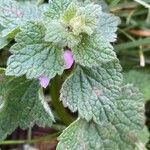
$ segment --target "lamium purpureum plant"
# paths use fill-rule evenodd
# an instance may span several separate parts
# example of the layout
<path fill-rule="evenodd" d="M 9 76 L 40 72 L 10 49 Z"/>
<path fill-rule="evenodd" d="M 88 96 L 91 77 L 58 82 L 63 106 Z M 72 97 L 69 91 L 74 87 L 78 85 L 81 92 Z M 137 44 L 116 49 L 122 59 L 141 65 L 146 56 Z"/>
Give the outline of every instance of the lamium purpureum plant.
<path fill-rule="evenodd" d="M 119 18 L 109 13 L 104 10 L 101 1 L 96 2 L 71 0 L 50 0 L 49 3 L 38 5 L 33 1 L 28 1 L 0 0 L 0 21 L 1 29 L 0 46 L 1 50 L 5 46 L 9 44 L 11 56 L 8 59 L 6 68 L 1 68 L 0 87 L 1 100 L 0 113 L 0 140 L 3 140 L 18 127 L 25 129 L 36 124 L 43 127 L 52 127 L 57 123 L 63 123 L 68 126 L 58 137 L 58 141 L 57 150 L 133 150 L 136 146 L 138 142 L 137 133 L 141 130 L 144 123 L 143 118 L 143 97 L 139 90 L 132 85 L 123 85 L 121 67 L 111 43 L 116 40 L 116 33 L 117 27 L 120 21 Z M 64 108 L 65 106 L 73 112 L 78 112 L 78 118 L 72 117 Z M 45 99 L 44 88 L 49 89 L 49 96 L 51 100 L 48 103 Z M 51 110 L 49 103 L 53 109 Z"/>

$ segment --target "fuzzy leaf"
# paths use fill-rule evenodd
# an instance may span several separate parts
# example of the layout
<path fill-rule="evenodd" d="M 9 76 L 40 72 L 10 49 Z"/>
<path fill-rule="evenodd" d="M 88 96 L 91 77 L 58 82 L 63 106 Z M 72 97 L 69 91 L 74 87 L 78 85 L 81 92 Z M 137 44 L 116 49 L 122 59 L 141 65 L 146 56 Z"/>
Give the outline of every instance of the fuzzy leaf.
<path fill-rule="evenodd" d="M 116 41 L 117 36 L 115 32 L 117 31 L 117 26 L 119 25 L 120 21 L 121 20 L 117 17 L 111 14 L 106 13 L 102 13 L 99 20 L 98 25 L 96 32 L 97 35 L 98 33 L 98 35 L 103 37 L 106 41 L 112 42 Z"/>
<path fill-rule="evenodd" d="M 45 40 L 49 42 L 53 42 L 54 44 L 59 45 L 62 47 L 63 47 L 67 46 L 71 48 L 72 47 L 73 47 L 79 43 L 81 39 L 79 39 L 81 38 L 75 35 L 73 35 L 73 33 L 67 31 L 67 29 L 64 25 L 59 22 L 56 21 L 52 21 L 51 23 L 47 25 L 47 29 L 46 33 Z"/>
<path fill-rule="evenodd" d="M 37 78 L 42 75 L 48 77 L 49 79 L 53 78 L 56 74 L 62 74 L 64 67 L 63 53 L 63 49 L 55 47 L 50 43 L 44 41 L 45 34 L 45 30 L 46 30 L 42 23 L 38 22 L 27 22 L 26 25 L 21 28 L 22 31 L 16 36 L 17 45 L 16 43 L 11 49 L 12 54 L 14 55 L 10 56 L 7 64 L 6 75 L 11 75 L 20 76 L 26 74 L 27 78 Z"/>
<path fill-rule="evenodd" d="M 105 64 L 100 67 L 87 68 L 78 66 L 77 67 L 73 74 L 66 80 L 62 87 L 61 91 L 61 95 L 60 99 L 61 99 L 65 107 L 69 107 L 72 112 L 78 111 L 80 116 L 84 118 L 89 122 L 92 118 L 95 122 L 99 123 L 104 122 L 108 122 L 109 118 L 114 113 L 115 101 L 118 96 L 120 92 L 118 86 L 120 86 L 121 80 L 122 82 L 122 77 L 120 73 L 121 69 L 120 65 L 116 62 L 111 62 L 106 64 Z M 110 114 L 108 117 L 108 113 Z"/>
<path fill-rule="evenodd" d="M 143 71 L 133 70 L 132 71 L 126 72 L 124 72 L 124 81 L 125 85 L 127 83 L 131 83 L 133 84 L 140 89 L 140 90 L 144 95 L 145 100 L 150 100 L 150 91 L 149 93 L 150 86 L 149 82 L 150 80 L 150 76 L 149 74 L 150 72 Z"/>
<path fill-rule="evenodd" d="M 27 21 L 36 20 L 40 20 L 42 16 L 42 11 L 43 10 L 39 9 L 43 7 L 38 8 L 36 5 L 37 4 L 28 3 L 24 3 L 22 6 L 22 3 L 20 3 L 14 0 L 10 0 L 4 1 L 5 0 L 0 0 L 0 24 L 5 27 L 5 28 L 2 33 L 3 33 L 3 36 L 8 36 L 10 34 L 14 36 L 15 36 L 15 33 L 18 32 L 18 27 L 20 26 Z"/>
<path fill-rule="evenodd" d="M 7 37 L 2 37 L 1 33 L 4 28 L 4 27 L 0 25 L 0 50 L 4 48 L 4 47 L 8 45 L 10 40 L 7 39 Z"/>
<path fill-rule="evenodd" d="M 75 17 L 76 14 L 78 9 L 78 3 L 76 3 L 72 2 L 67 8 L 64 12 L 64 13 L 62 17 L 62 18 L 64 22 L 69 24 L 69 23 L 73 17 Z"/>
<path fill-rule="evenodd" d="M 58 0 L 52 1 L 54 0 L 49 0 L 49 8 L 47 12 L 46 11 L 45 16 L 49 19 L 47 20 L 56 19 L 60 18 L 61 14 L 64 12 L 71 2 L 71 0 Z"/>
<path fill-rule="evenodd" d="M 98 21 L 101 13 L 102 13 L 101 8 L 101 6 L 96 4 L 90 3 L 92 4 L 87 4 L 79 7 L 77 10 L 76 14 L 70 21 L 70 25 L 72 28 L 72 32 L 76 35 L 80 35 L 81 33 L 85 33 L 89 35 L 91 35 L 94 31 L 97 26 Z"/>
<path fill-rule="evenodd" d="M 98 36 L 94 36 L 88 37 L 90 36 L 85 36 L 79 44 L 79 45 L 73 48 L 72 50 L 74 54 L 74 58 L 76 62 L 84 66 L 92 67 L 93 66 L 99 66 L 103 63 L 106 63 L 113 60 L 117 59 L 117 58 L 112 46 L 106 41 L 102 38 L 96 37 Z"/>
<path fill-rule="evenodd" d="M 31 3 L 36 3 L 38 1 L 36 0 L 17 0 L 15 1 L 22 2 L 23 5 L 24 3 L 29 1 Z"/>
<path fill-rule="evenodd" d="M 75 46 L 81 41 L 82 35 L 82 34 L 86 34 L 91 35 L 95 30 L 97 26 L 98 21 L 98 17 L 99 19 L 101 13 L 101 9 L 100 5 L 94 4 L 86 4 L 85 7 L 82 3 L 76 2 L 73 1 L 66 9 L 62 11 L 62 15 L 59 15 L 58 19 L 56 16 L 58 15 L 55 15 L 56 18 L 50 17 L 54 20 L 48 22 L 46 26 L 47 30 L 45 40 L 51 42 L 53 42 L 62 46 L 67 46 L 70 48 L 74 47 Z M 62 8 L 58 8 L 59 10 Z M 54 4 L 56 3 L 54 2 L 53 2 Z"/>
<path fill-rule="evenodd" d="M 8 41 L 6 37 L 0 37 L 0 50 L 6 46 L 7 44 L 8 46 L 9 41 L 9 39 Z"/>
<path fill-rule="evenodd" d="M 94 150 L 132 150 L 135 148 L 138 141 L 137 137 L 137 133 L 142 129 L 144 120 L 143 119 L 144 114 L 143 110 L 144 110 L 142 94 L 137 89 L 130 85 L 127 85 L 122 88 L 121 92 L 121 96 L 117 99 L 116 100 L 116 104 L 113 115 L 109 113 L 113 113 L 111 112 L 107 112 L 107 116 L 111 115 L 112 116 L 109 121 L 110 122 L 101 122 L 99 125 L 91 121 L 92 122 L 87 122 L 83 119 L 79 119 L 70 125 L 62 134 L 59 138 L 60 141 L 57 147 L 57 150 L 82 150 L 84 149 L 89 150 L 93 149 Z M 99 118 L 101 115 L 103 114 L 99 114 Z"/>
<path fill-rule="evenodd" d="M 118 150 L 118 145 L 119 141 L 115 141 L 118 140 L 115 129 L 113 129 L 108 123 L 107 126 L 100 125 L 102 126 L 96 124 L 92 122 L 89 123 L 84 120 L 80 119 L 79 119 L 73 123 L 65 130 L 64 130 L 62 134 L 59 138 L 60 141 L 57 146 L 56 150 L 85 150 L 83 149 L 90 150 L 104 150 L 108 149 L 113 150 Z"/>
<path fill-rule="evenodd" d="M 43 127 L 47 126 L 51 126 L 53 121 L 54 121 L 54 118 L 48 105 L 39 91 L 40 87 L 38 82 L 37 81 L 33 81 L 27 80 L 23 77 L 21 78 L 8 77 L 4 76 L 5 75 L 1 73 L 0 80 L 0 98 L 1 96 L 0 103 L 1 103 L 0 108 L 0 140 L 7 138 L 5 137 L 18 127 L 25 129 L 36 124 Z"/>

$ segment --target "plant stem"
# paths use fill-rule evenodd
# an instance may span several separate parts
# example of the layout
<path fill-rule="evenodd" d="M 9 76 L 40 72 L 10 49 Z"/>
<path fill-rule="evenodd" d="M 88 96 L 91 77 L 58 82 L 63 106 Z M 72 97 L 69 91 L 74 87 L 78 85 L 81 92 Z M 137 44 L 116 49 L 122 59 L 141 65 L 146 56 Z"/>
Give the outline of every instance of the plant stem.
<path fill-rule="evenodd" d="M 43 141 L 49 141 L 50 143 L 50 141 L 55 139 L 60 133 L 58 132 L 59 133 L 50 134 L 52 135 L 47 135 L 47 136 L 36 139 L 30 140 L 31 141 L 25 140 L 12 140 L 4 141 L 0 142 L 0 145 L 11 145 L 22 144 L 26 144 L 26 143 L 30 144 L 37 143 Z"/>
<path fill-rule="evenodd" d="M 73 119 L 69 113 L 67 113 L 62 103 L 60 102 L 59 98 L 60 92 L 59 94 L 60 90 L 60 85 L 61 81 L 59 77 L 57 76 L 52 80 L 51 81 L 50 92 L 52 100 L 52 104 L 55 110 L 59 117 L 62 121 L 64 124 L 68 125 L 73 122 Z"/>
<path fill-rule="evenodd" d="M 58 131 L 62 132 L 66 127 L 65 125 L 55 124 L 54 125 L 53 123 L 52 128 Z"/>
<path fill-rule="evenodd" d="M 28 130 L 27 138 L 28 142 L 29 144 L 32 139 L 32 127 L 29 127 Z"/>

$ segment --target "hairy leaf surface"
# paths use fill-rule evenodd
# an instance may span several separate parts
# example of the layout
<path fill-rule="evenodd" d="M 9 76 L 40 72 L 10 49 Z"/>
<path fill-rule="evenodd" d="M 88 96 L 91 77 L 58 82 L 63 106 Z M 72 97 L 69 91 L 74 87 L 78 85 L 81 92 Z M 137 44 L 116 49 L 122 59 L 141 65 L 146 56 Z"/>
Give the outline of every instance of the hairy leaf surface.
<path fill-rule="evenodd" d="M 20 3 L 14 0 L 10 0 L 4 1 L 5 0 L 0 0 L 0 24 L 6 28 L 2 31 L 3 36 L 9 36 L 9 34 L 15 36 L 15 34 L 19 29 L 19 27 L 27 21 L 34 20 L 41 20 L 43 11 L 44 11 L 43 7 L 38 8 L 36 5 L 37 4 L 28 3 L 24 3 L 22 6 L 22 3 Z"/>
<path fill-rule="evenodd" d="M 51 79 L 52 78 L 58 73 L 58 74 L 62 74 L 64 67 L 63 52 L 63 48 L 59 48 L 54 46 L 50 43 L 44 41 L 45 34 L 45 30 L 46 30 L 42 23 L 38 22 L 27 22 L 27 24 L 21 28 L 22 31 L 17 34 L 16 38 L 16 42 L 17 42 L 11 49 L 12 54 L 14 55 L 10 56 L 7 64 L 8 66 L 6 72 L 7 75 L 11 75 L 20 76 L 26 74 L 27 78 L 36 78 L 40 76 L 45 76 Z"/>
<path fill-rule="evenodd" d="M 95 66 L 99 66 L 104 63 L 106 63 L 113 60 L 116 60 L 117 58 L 113 48 L 109 43 L 102 38 L 97 37 L 99 36 L 94 36 L 88 37 L 90 36 L 85 36 L 79 44 L 75 47 L 72 50 L 74 54 L 74 58 L 76 62 L 77 62 L 83 66 L 87 66 L 90 67 Z"/>
<path fill-rule="evenodd" d="M 67 46 L 71 48 L 78 44 L 80 42 L 81 38 L 75 35 L 73 35 L 73 33 L 67 31 L 67 27 L 62 24 L 61 23 L 56 21 L 53 21 L 47 25 L 47 29 L 45 39 L 45 41 L 52 42 L 55 44 L 60 46 L 63 47 Z"/>
<path fill-rule="evenodd" d="M 47 12 L 45 14 L 48 18 L 49 20 L 54 19 L 58 19 L 64 11 L 68 7 L 72 0 L 54 0 L 56 1 L 52 0 L 49 0 L 49 8 Z"/>
<path fill-rule="evenodd" d="M 8 41 L 6 37 L 0 37 L 0 49 L 4 48 L 7 44 L 8 46 L 9 41 L 9 39 Z"/>
<path fill-rule="evenodd" d="M 101 36 L 107 41 L 112 42 L 116 41 L 117 36 L 115 32 L 117 31 L 117 26 L 119 25 L 120 21 L 121 20 L 117 17 L 111 14 L 106 13 L 102 13 L 99 20 L 98 25 L 96 32 L 97 35 L 98 33 L 101 38 Z"/>
<path fill-rule="evenodd" d="M 18 127 L 20 127 L 24 129 L 34 125 L 35 123 L 38 125 L 43 127 L 52 125 L 52 121 L 54 121 L 54 118 L 49 107 L 47 103 L 43 97 L 40 91 L 39 92 L 40 87 L 39 83 L 37 81 L 33 81 L 27 80 L 24 77 L 20 78 L 9 77 L 3 76 L 5 75 L 1 73 L 0 80 L 0 109 L 0 140 L 4 139 L 9 134 Z"/>
<path fill-rule="evenodd" d="M 92 119 L 96 122 L 100 124 L 102 122 L 108 122 L 111 117 L 111 115 L 113 115 L 115 107 L 115 100 L 117 99 L 120 92 L 118 86 L 121 86 L 120 85 L 122 81 L 122 77 L 120 72 L 121 68 L 118 62 L 112 62 L 105 64 L 100 67 L 96 67 L 90 68 L 77 66 L 77 67 L 74 72 L 65 82 L 61 90 L 61 97 L 60 97 L 64 105 L 65 106 L 70 108 L 72 112 L 78 111 L 80 116 L 84 118 L 88 121 Z"/>
<path fill-rule="evenodd" d="M 150 100 L 150 91 L 149 93 L 150 86 L 149 82 L 150 80 L 150 76 L 148 70 L 147 72 L 145 71 L 131 70 L 133 71 L 125 72 L 124 73 L 124 82 L 125 84 L 130 83 L 134 84 L 134 86 L 137 86 L 144 95 L 145 100 Z"/>
<path fill-rule="evenodd" d="M 119 99 L 116 99 L 116 104 L 113 115 L 111 113 L 111 117 L 107 123 L 102 121 L 99 125 L 93 122 L 94 121 L 88 122 L 82 119 L 79 119 L 70 125 L 62 134 L 59 138 L 60 141 L 57 147 L 57 150 L 82 150 L 84 149 L 89 150 L 93 149 L 94 150 L 132 150 L 135 148 L 138 141 L 137 137 L 137 133 L 140 132 L 141 127 L 143 127 L 143 115 L 144 117 L 143 108 L 143 97 L 141 93 L 139 93 L 139 90 L 135 88 L 131 85 L 125 85 L 121 90 Z M 107 112 L 107 116 L 109 116 L 111 112 Z"/>

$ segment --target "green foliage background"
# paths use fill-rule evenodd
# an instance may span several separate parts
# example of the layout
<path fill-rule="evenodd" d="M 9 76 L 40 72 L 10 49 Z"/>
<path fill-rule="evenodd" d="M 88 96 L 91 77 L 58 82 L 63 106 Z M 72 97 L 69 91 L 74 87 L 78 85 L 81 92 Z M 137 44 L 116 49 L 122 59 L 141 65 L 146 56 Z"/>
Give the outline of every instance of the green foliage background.
<path fill-rule="evenodd" d="M 142 102 L 147 104 L 149 100 L 150 101 L 150 8 L 148 8 L 139 3 L 136 2 L 132 0 L 106 0 L 106 3 L 109 5 L 105 7 L 106 12 L 107 11 L 109 10 L 113 13 L 121 18 L 121 23 L 118 30 L 118 38 L 117 42 L 114 43 L 115 49 L 122 66 L 123 66 L 123 74 L 125 79 L 124 83 L 133 83 L 133 85 L 137 86 L 143 92 L 145 99 L 146 100 Z M 8 48 L 9 50 L 10 45 L 7 46 L 3 48 L 0 52 L 0 67 L 6 67 L 6 62 L 9 55 Z M 143 145 L 147 143 L 149 134 L 148 133 L 147 129 L 145 128 L 141 133 L 139 136 Z M 144 56 L 145 60 L 145 66 L 143 67 L 140 66 L 140 58 L 141 52 Z M 10 39 L 0 39 L 0 45 L 7 45 L 8 41 L 11 40 L 11 43 L 15 42 Z M 146 31 L 149 35 L 148 37 L 145 33 L 145 35 L 142 34 L 138 32 L 139 30 Z M 149 0 L 144 0 L 144 3 L 145 2 L 150 6 Z M 100 0 L 100 3 L 104 5 L 103 1 Z M 2 27 L 0 27 L 0 30 L 2 30 Z M 146 147 L 149 147 L 148 143 Z M 38 1 L 39 3 L 43 1 Z M 150 109 L 150 108 L 147 108 L 147 110 Z M 149 119 L 147 116 L 147 120 Z"/>

